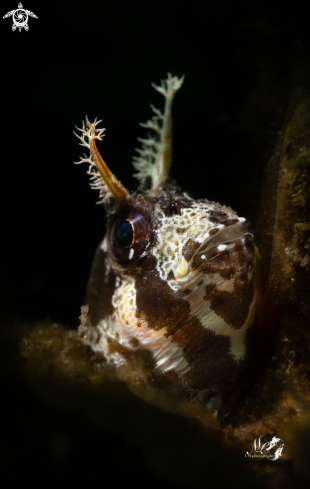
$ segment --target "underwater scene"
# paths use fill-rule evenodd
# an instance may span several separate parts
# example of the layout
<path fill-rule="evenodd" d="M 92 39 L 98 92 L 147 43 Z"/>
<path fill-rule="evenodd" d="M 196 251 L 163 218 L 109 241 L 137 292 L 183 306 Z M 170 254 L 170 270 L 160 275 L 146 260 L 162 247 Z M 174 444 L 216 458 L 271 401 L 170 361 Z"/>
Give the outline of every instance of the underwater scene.
<path fill-rule="evenodd" d="M 4 42 L 2 52 L 5 74 L 3 130 L 3 250 L 0 279 L 0 356 L 4 414 L 1 439 L 2 474 L 5 480 L 37 486 L 47 480 L 58 484 L 127 485 L 175 488 L 233 487 L 240 488 L 305 488 L 309 486 L 310 408 L 310 37 L 303 3 L 254 1 L 232 3 L 227 0 L 183 8 L 177 4 L 75 2 L 52 10 L 46 6 L 20 5 L 2 14 Z"/>

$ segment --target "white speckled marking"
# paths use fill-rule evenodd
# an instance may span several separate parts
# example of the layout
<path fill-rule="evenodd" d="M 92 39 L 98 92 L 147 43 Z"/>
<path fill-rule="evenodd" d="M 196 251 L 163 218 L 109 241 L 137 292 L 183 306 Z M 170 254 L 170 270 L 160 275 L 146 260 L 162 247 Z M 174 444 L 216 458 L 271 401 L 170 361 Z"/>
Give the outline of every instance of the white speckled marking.
<path fill-rule="evenodd" d="M 106 319 L 100 321 L 97 330 L 93 328 L 88 343 L 94 351 L 102 352 L 110 363 L 117 365 L 125 364 L 127 360 L 117 352 L 109 353 L 108 337 L 131 350 L 139 349 L 142 346 L 151 351 L 157 366 L 161 372 L 166 372 L 173 369 L 180 375 L 185 374 L 189 369 L 189 365 L 183 354 L 183 350 L 173 343 L 171 339 L 166 337 L 166 328 L 156 331 L 148 327 L 145 322 L 140 321 L 141 327 L 137 325 L 138 321 L 135 316 L 136 304 L 136 292 L 133 278 L 129 277 L 125 277 L 115 291 L 112 299 L 112 303 L 115 309 L 114 313 Z M 140 347 L 133 347 L 131 342 L 134 337 L 140 342 Z M 99 333 L 101 333 L 100 340 L 96 343 Z"/>
<path fill-rule="evenodd" d="M 157 259 L 157 270 L 161 279 L 167 281 L 170 287 L 175 291 L 179 289 L 178 281 L 187 275 L 189 271 L 189 264 L 182 255 L 183 248 L 190 238 L 197 243 L 202 243 L 211 238 L 210 231 L 215 228 L 220 229 L 224 228 L 223 224 L 211 222 L 208 218 L 208 212 L 213 210 L 220 211 L 216 205 L 203 202 L 192 203 L 192 207 L 181 209 L 181 215 L 165 216 L 159 205 L 155 208 L 155 213 L 160 222 L 160 228 L 156 231 L 157 237 L 157 242 L 153 249 L 153 253 Z M 237 217 L 230 209 L 225 208 L 229 218 L 235 218 Z M 168 274 L 172 271 L 176 280 L 168 279 Z M 240 222 L 245 219 L 239 218 Z"/>

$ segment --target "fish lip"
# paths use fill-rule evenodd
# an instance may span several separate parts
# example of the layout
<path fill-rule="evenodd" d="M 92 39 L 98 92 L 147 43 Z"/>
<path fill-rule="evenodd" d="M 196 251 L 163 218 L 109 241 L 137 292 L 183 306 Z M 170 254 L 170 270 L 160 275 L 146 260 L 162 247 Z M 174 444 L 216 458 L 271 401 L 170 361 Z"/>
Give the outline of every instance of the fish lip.
<path fill-rule="evenodd" d="M 247 234 L 253 235 L 252 227 L 250 222 L 244 218 L 239 218 L 238 222 L 226 227 L 221 228 L 219 232 L 214 236 L 209 235 L 202 241 L 200 245 L 195 251 L 191 257 L 190 262 L 198 255 L 202 254 L 222 244 L 233 242 Z"/>
<path fill-rule="evenodd" d="M 201 243 L 192 241 L 193 249 L 192 253 L 187 256 L 182 251 L 183 258 L 187 262 L 186 273 L 176 277 L 176 280 L 181 287 L 184 287 L 185 282 L 188 286 L 195 278 L 192 272 L 199 269 L 201 262 L 205 261 L 206 257 L 202 257 L 203 253 L 208 253 L 216 248 L 220 245 L 225 243 L 225 251 L 228 251 L 233 247 L 236 240 L 241 239 L 247 234 L 253 238 L 253 234 L 252 227 L 249 221 L 244 218 L 238 218 L 238 221 L 232 224 L 217 223 L 215 226 L 210 229 Z M 222 226 L 216 235 L 210 237 L 210 232 L 211 230 Z M 221 254 L 224 250 L 218 249 L 217 256 Z M 211 260 L 216 257 L 212 255 Z"/>

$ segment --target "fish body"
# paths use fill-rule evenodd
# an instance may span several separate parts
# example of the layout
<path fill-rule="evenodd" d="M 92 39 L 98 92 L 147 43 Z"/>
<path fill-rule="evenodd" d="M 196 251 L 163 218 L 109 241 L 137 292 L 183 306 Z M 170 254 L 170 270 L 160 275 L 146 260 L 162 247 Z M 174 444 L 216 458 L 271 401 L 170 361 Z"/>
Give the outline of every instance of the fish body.
<path fill-rule="evenodd" d="M 231 396 L 247 361 L 248 339 L 247 333 L 255 318 L 255 292 L 254 288 L 255 244 L 250 224 L 245 218 L 238 217 L 232 209 L 206 200 L 195 200 L 182 191 L 169 178 L 171 154 L 171 108 L 173 96 L 184 80 L 168 75 L 168 79 L 156 88 L 165 96 L 166 104 L 164 114 L 153 108 L 155 116 L 143 126 L 156 130 L 157 137 L 144 140 L 135 164 L 142 187 L 150 176 L 152 187 L 131 196 L 113 174 L 111 178 L 105 170 L 100 171 L 103 160 L 99 160 L 94 140 L 101 138 L 103 131 L 97 129 L 97 122 L 83 124 L 81 142 L 90 149 L 90 157 L 81 158 L 90 164 L 89 172 L 105 203 L 109 199 L 116 200 L 117 205 L 109 217 L 106 235 L 97 250 L 91 272 L 87 291 L 89 331 L 88 343 L 92 350 L 117 370 L 128 369 L 135 372 L 135 377 L 129 376 L 131 385 L 136 384 L 156 398 L 156 395 L 183 401 L 192 405 L 199 404 L 215 418 L 227 399 Z"/>

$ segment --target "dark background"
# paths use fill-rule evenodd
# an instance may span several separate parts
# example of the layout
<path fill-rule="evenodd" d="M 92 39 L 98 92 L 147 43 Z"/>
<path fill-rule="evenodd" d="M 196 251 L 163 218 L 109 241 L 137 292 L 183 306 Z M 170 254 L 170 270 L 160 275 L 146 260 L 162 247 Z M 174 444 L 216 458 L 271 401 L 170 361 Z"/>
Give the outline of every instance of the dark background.
<path fill-rule="evenodd" d="M 259 210 L 265 167 L 274 147 L 292 90 L 299 82 L 296 73 L 300 60 L 309 50 L 309 21 L 305 3 L 290 0 L 274 1 L 217 1 L 198 3 L 121 2 L 115 1 L 36 2 L 25 0 L 24 7 L 34 12 L 39 19 L 28 18 L 29 31 L 12 32 L 12 18 L 1 20 L 1 198 L 1 304 L 2 332 L 16 322 L 49 319 L 76 328 L 95 248 L 105 233 L 105 216 L 103 208 L 97 205 L 98 193 L 89 189 L 87 165 L 73 166 L 83 152 L 72 132 L 87 114 L 90 120 L 99 117 L 107 131 L 99 150 L 111 169 L 129 190 L 137 187 L 131 163 L 137 137 L 146 134 L 137 124 L 151 117 L 150 102 L 162 109 L 164 99 L 151 88 L 151 81 L 157 84 L 170 72 L 174 75 L 185 75 L 184 85 L 176 96 L 174 108 L 173 157 L 172 177 L 193 196 L 217 201 L 232 207 L 242 216 L 249 217 L 255 226 Z M 73 440 L 74 425 L 66 416 L 36 402 L 16 369 L 12 375 L 6 363 L 17 351 L 14 341 L 3 343 L 2 363 L 5 367 L 3 395 L 7 402 L 8 430 L 3 449 L 6 453 L 8 473 L 13 474 L 16 465 L 32 476 L 31 461 L 38 463 L 54 477 L 72 477 L 71 466 L 82 445 L 100 442 L 92 426 L 85 422 L 83 435 Z M 70 446 L 59 471 L 53 469 L 54 432 L 55 418 L 59 427 L 56 434 Z M 17 7 L 18 0 L 1 2 L 2 15 Z M 41 426 L 44 419 L 52 419 L 52 427 L 42 434 Z M 124 454 L 126 450 L 117 440 L 105 441 Z M 27 449 L 30 434 L 33 439 L 32 445 Z"/>

